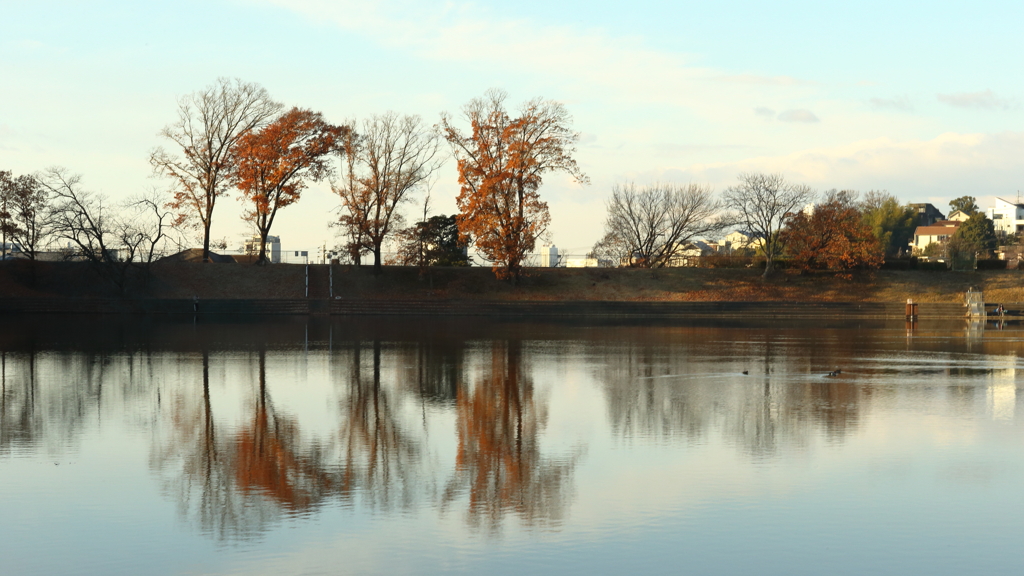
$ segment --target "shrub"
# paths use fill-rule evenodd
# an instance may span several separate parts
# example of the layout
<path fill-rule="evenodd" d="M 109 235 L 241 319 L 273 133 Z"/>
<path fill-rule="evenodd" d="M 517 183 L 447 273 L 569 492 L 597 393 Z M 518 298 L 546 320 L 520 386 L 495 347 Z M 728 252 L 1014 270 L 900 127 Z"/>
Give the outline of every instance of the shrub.
<path fill-rule="evenodd" d="M 976 262 L 976 270 L 1003 270 L 1007 269 L 1007 261 L 999 259 L 978 259 Z"/>

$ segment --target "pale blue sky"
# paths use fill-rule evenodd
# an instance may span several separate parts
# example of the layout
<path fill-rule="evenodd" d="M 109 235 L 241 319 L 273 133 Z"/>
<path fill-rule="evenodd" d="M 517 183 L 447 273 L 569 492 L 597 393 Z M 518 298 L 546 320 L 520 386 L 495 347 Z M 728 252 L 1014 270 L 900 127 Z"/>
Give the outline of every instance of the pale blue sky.
<path fill-rule="evenodd" d="M 58 163 L 83 174 L 89 187 L 118 198 L 161 183 L 149 177 L 148 152 L 161 143 L 156 133 L 174 118 L 176 98 L 226 76 L 260 83 L 285 104 L 317 109 L 334 122 L 388 110 L 419 114 L 433 124 L 442 110 L 453 111 L 491 86 L 507 89 L 514 103 L 537 95 L 565 102 L 584 136 L 577 158 L 594 183 L 585 189 L 552 175 L 542 191 L 552 210 L 551 239 L 560 246 L 583 251 L 600 236 L 605 198 L 614 182 L 663 180 L 707 182 L 721 191 L 743 170 L 778 171 L 816 188 L 888 189 L 908 201 L 931 201 L 944 210 L 950 198 L 971 193 L 986 207 L 992 196 L 1014 197 L 1024 175 L 1024 131 L 1021 105 L 1024 89 L 1017 66 L 1024 42 L 1018 30 L 1024 11 L 1020 3 L 861 2 L 857 3 L 785 2 L 517 2 L 511 12 L 507 2 L 299 1 L 250 0 L 160 3 L 0 1 L 0 168 L 25 173 Z M 276 227 L 286 249 L 310 249 L 334 238 L 326 225 L 334 199 L 319 186 L 283 213 Z M 246 232 L 237 201 L 226 201 L 215 212 L 214 233 L 236 246 Z M 450 163 L 434 190 L 436 212 L 454 211 L 455 167 Z"/>

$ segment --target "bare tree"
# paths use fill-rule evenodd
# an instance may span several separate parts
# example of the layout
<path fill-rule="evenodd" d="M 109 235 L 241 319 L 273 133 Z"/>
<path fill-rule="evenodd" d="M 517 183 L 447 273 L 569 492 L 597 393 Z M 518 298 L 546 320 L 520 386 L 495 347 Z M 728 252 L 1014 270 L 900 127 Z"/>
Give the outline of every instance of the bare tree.
<path fill-rule="evenodd" d="M 0 260 L 5 260 L 7 256 L 8 237 L 13 231 L 14 224 L 10 210 L 11 199 L 14 189 L 11 171 L 0 171 Z"/>
<path fill-rule="evenodd" d="M 775 261 L 785 248 L 785 238 L 779 234 L 788 215 L 801 209 L 814 198 L 814 191 L 806 185 L 788 183 L 781 174 L 743 173 L 739 175 L 740 185 L 728 187 L 724 194 L 724 201 L 727 208 L 735 211 L 738 223 L 745 227 L 746 232 L 756 238 L 766 259 L 764 278 L 768 278 L 774 271 Z"/>
<path fill-rule="evenodd" d="M 213 85 L 181 98 L 178 104 L 178 120 L 161 131 L 161 135 L 180 147 L 180 156 L 158 148 L 151 153 L 150 162 L 157 174 L 170 178 L 175 182 L 174 198 L 170 205 L 177 211 L 176 225 L 191 223 L 203 230 L 203 261 L 208 263 L 210 248 L 210 229 L 217 198 L 227 193 L 230 184 L 228 180 L 234 165 L 232 149 L 237 140 L 248 131 L 266 124 L 281 108 L 260 85 L 220 77 Z"/>
<path fill-rule="evenodd" d="M 419 116 L 400 116 L 392 111 L 382 115 L 373 116 L 362 123 L 361 137 L 350 159 L 350 177 L 347 182 L 333 187 L 342 200 L 342 224 L 344 228 L 359 227 L 356 231 L 348 230 L 360 245 L 373 251 L 375 273 L 381 273 L 382 259 L 381 248 L 385 240 L 402 228 L 402 218 L 397 208 L 404 202 L 411 199 L 411 193 L 419 187 L 428 185 L 432 176 L 446 159 L 440 152 L 440 139 L 438 134 L 425 125 Z"/>
<path fill-rule="evenodd" d="M 115 228 L 116 238 L 122 249 L 121 259 L 130 262 L 137 262 L 147 267 L 151 264 L 159 252 L 161 245 L 170 240 L 168 234 L 173 216 L 163 202 L 163 196 L 159 191 L 153 190 L 148 193 L 129 199 L 123 206 L 116 220 Z"/>
<path fill-rule="evenodd" d="M 340 216 L 335 225 L 341 228 L 347 239 L 344 247 L 353 263 L 357 266 L 361 265 L 362 254 L 366 248 L 365 230 L 368 217 L 367 211 L 372 204 L 369 199 L 370 193 L 365 187 L 360 185 L 356 172 L 356 165 L 363 138 L 353 129 L 342 136 L 336 149 L 342 164 L 341 179 L 331 182 L 332 191 L 339 196 L 341 203 L 339 207 Z M 344 122 L 348 126 L 357 127 L 357 121 L 353 119 Z"/>
<path fill-rule="evenodd" d="M 105 196 L 85 189 L 81 184 L 81 177 L 61 167 L 51 167 L 36 177 L 51 199 L 47 220 L 52 236 L 59 241 L 65 241 L 72 247 L 68 257 L 80 257 L 99 265 L 100 272 L 124 291 L 132 268 L 147 268 L 152 261 L 160 244 L 165 238 L 171 215 L 163 206 L 159 194 L 155 192 L 132 199 L 120 206 L 110 204 Z"/>
<path fill-rule="evenodd" d="M 22 175 L 12 180 L 9 207 L 11 219 L 10 233 L 12 238 L 28 256 L 30 260 L 35 260 L 38 252 L 49 236 L 50 230 L 50 224 L 47 216 L 48 192 L 33 175 Z"/>
<path fill-rule="evenodd" d="M 667 266 L 681 253 L 687 243 L 696 238 L 721 231 L 728 223 L 719 216 L 721 202 L 713 197 L 710 186 L 695 184 L 682 185 L 670 184 L 655 184 L 639 188 L 634 183 L 623 185 L 616 185 L 607 204 L 608 215 L 605 224 L 605 237 L 595 246 L 594 253 L 611 250 L 620 252 L 630 266 L 654 268 Z"/>
<path fill-rule="evenodd" d="M 50 218 L 55 239 L 68 242 L 80 256 L 94 263 L 111 263 L 116 257 L 107 243 L 112 239 L 114 230 L 113 215 L 104 196 L 84 189 L 81 183 L 81 175 L 73 174 L 64 167 L 50 167 L 38 175 L 39 181 L 51 196 Z"/>

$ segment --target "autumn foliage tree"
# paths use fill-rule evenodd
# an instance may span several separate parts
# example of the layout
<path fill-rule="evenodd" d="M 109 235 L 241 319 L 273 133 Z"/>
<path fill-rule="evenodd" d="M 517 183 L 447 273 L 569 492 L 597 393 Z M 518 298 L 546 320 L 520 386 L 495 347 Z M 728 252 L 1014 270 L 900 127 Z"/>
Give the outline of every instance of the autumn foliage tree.
<path fill-rule="evenodd" d="M 816 270 L 821 269 L 845 271 L 857 268 L 878 268 L 884 260 L 884 246 L 864 221 L 860 212 L 854 204 L 852 194 L 833 191 L 826 196 L 825 202 L 814 206 L 813 212 L 803 211 L 791 213 L 781 234 L 794 263 L 803 270 Z"/>
<path fill-rule="evenodd" d="M 156 174 L 169 178 L 175 185 L 171 207 L 177 211 L 176 225 L 195 224 L 203 231 L 203 262 L 209 262 L 211 223 L 217 199 L 227 193 L 234 164 L 233 148 L 243 134 L 262 126 L 279 112 L 281 105 L 272 100 L 265 89 L 256 84 L 220 78 L 213 85 L 180 99 L 178 107 L 178 120 L 165 128 L 160 134 L 179 148 L 178 154 L 158 148 L 151 153 L 150 162 Z"/>
<path fill-rule="evenodd" d="M 537 98 L 524 103 L 517 117 L 510 116 L 505 107 L 506 92 L 491 89 L 483 98 L 474 99 L 463 108 L 463 115 L 470 125 L 469 134 L 460 130 L 449 115 L 443 115 L 440 126 L 445 137 L 452 146 L 458 161 L 460 192 L 457 201 L 459 209 L 458 224 L 461 234 L 472 237 L 478 249 L 491 261 L 498 277 L 516 281 L 520 274 L 523 260 L 534 248 L 537 240 L 546 230 L 550 220 L 547 204 L 541 200 L 538 191 L 544 175 L 550 172 L 565 172 L 581 184 L 589 181 L 573 158 L 580 133 L 571 130 L 571 118 L 564 106 L 557 102 Z"/>
<path fill-rule="evenodd" d="M 278 210 L 297 202 L 308 180 L 320 180 L 330 173 L 329 155 L 348 128 L 331 125 L 324 121 L 320 113 L 297 108 L 293 108 L 266 126 L 248 132 L 241 136 L 233 148 L 232 154 L 235 159 L 232 181 L 242 193 L 241 200 L 249 205 L 242 218 L 252 224 L 260 236 L 258 263 L 266 264 L 266 241 Z"/>

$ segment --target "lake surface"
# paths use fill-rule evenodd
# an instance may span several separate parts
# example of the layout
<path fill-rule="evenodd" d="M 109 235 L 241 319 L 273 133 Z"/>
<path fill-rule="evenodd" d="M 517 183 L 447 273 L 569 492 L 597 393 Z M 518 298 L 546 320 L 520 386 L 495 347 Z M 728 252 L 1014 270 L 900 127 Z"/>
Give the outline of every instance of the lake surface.
<path fill-rule="evenodd" d="M 1020 326 L 925 323 L 910 331 L 903 322 L 704 324 L 515 323 L 398 319 L 245 321 L 207 318 L 158 321 L 98 317 L 63 320 L 41 317 L 0 320 L 0 573 L 7 575 L 100 574 L 965 574 L 1019 574 L 1024 521 L 1024 332 Z"/>

